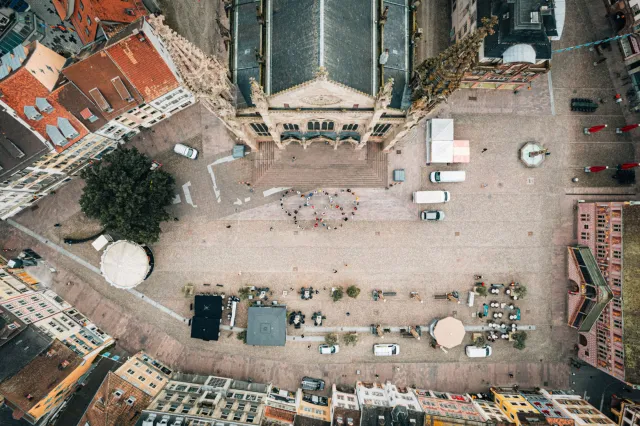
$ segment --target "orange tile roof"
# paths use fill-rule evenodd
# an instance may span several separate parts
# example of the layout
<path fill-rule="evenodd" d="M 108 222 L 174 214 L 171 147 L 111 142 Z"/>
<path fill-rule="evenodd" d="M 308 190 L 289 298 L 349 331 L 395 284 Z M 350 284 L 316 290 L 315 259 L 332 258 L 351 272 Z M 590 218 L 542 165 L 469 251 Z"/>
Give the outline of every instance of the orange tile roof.
<path fill-rule="evenodd" d="M 16 111 L 17 115 L 45 138 L 50 141 L 46 131 L 46 126 L 49 125 L 57 126 L 58 117 L 67 118 L 79 135 L 63 147 L 53 145 L 57 152 L 61 152 L 86 136 L 89 132 L 71 113 L 58 102 L 59 89 L 51 93 L 25 68 L 23 67 L 0 82 L 0 89 L 3 93 L 3 101 Z M 51 113 L 42 113 L 42 117 L 39 121 L 28 119 L 24 113 L 24 106 L 35 106 L 36 97 L 46 98 L 54 109 Z"/>
<path fill-rule="evenodd" d="M 295 413 L 285 410 L 269 406 L 266 405 L 264 413 L 265 417 L 286 422 L 293 422 L 295 418 Z"/>
<path fill-rule="evenodd" d="M 109 372 L 91 402 L 79 423 L 80 425 L 89 424 L 93 426 L 131 426 L 135 425 L 141 414 L 142 410 L 146 408 L 150 403 L 152 398 L 132 384 L 113 373 Z M 117 390 L 123 391 L 121 396 L 114 395 Z M 135 398 L 134 403 L 129 403 L 131 397 Z"/>
<path fill-rule="evenodd" d="M 109 55 L 140 93 L 146 102 L 151 101 L 179 87 L 180 84 L 168 66 L 152 44 L 146 37 L 142 42 L 138 36 L 131 36 L 106 49 Z"/>
<path fill-rule="evenodd" d="M 148 12 L 143 4 L 141 0 L 89 0 L 88 3 L 90 3 L 93 8 L 96 17 L 97 17 L 102 21 L 106 21 L 122 23 L 129 23 L 133 22 L 140 17 L 148 15 Z M 132 15 L 128 14 L 125 10 L 130 9 L 132 10 Z"/>
<path fill-rule="evenodd" d="M 69 0 L 52 0 L 54 6 L 57 12 L 61 19 L 62 20 L 66 20 L 67 16 L 67 4 Z"/>

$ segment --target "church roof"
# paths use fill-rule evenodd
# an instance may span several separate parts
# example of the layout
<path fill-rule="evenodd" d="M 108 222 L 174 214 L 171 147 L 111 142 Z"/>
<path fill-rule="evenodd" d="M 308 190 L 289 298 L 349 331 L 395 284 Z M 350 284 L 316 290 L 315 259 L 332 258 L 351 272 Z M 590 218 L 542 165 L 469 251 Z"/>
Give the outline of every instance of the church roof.
<path fill-rule="evenodd" d="M 400 108 L 409 72 L 408 31 L 408 7 L 401 5 L 409 0 L 383 1 L 383 7 L 390 6 L 385 28 L 383 44 L 389 51 L 389 59 L 381 71 L 378 62 L 381 31 L 378 25 L 377 3 L 370 0 L 273 0 L 264 10 L 265 33 L 262 58 L 256 57 L 260 49 L 260 25 L 258 21 L 254 2 L 243 2 L 238 0 L 235 10 L 234 29 L 235 56 L 233 66 L 234 80 L 248 105 L 250 95 L 249 79 L 253 77 L 263 85 L 267 96 L 283 91 L 314 79 L 316 73 L 322 65 L 328 73 L 328 79 L 344 85 L 371 96 L 376 96 L 383 71 L 385 80 L 391 77 L 395 81 L 391 107 Z M 262 74 L 259 58 L 264 61 Z"/>

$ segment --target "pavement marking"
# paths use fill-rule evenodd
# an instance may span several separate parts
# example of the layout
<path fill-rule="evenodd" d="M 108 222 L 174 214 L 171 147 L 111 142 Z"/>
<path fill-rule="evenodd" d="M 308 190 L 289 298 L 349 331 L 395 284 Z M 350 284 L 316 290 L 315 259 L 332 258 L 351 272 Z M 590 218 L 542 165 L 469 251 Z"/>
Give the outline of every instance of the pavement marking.
<path fill-rule="evenodd" d="M 177 204 L 181 203 L 181 198 L 179 194 L 175 194 L 175 196 L 172 201 L 172 204 Z"/>
<path fill-rule="evenodd" d="M 263 191 L 264 198 L 265 197 L 267 197 L 276 193 L 284 191 L 290 189 L 290 187 L 277 187 L 275 188 L 271 188 L 267 190 Z"/>
<path fill-rule="evenodd" d="M 548 85 L 550 96 L 550 100 L 551 112 L 552 116 L 556 116 L 555 105 L 554 96 L 552 80 L 551 72 L 550 70 L 547 74 Z"/>
<path fill-rule="evenodd" d="M 242 205 L 242 202 L 238 197 L 237 200 L 232 204 L 237 205 Z"/>
<path fill-rule="evenodd" d="M 193 207 L 197 209 L 197 205 L 194 204 L 191 195 L 189 187 L 191 186 L 191 182 L 189 181 L 182 186 L 185 197 L 185 201 Z"/>
<path fill-rule="evenodd" d="M 51 242 L 44 237 L 36 233 L 11 219 L 7 219 L 6 222 L 17 229 L 44 244 L 60 254 L 67 257 L 102 277 L 101 270 L 80 257 L 70 252 L 56 244 Z M 188 319 L 185 318 L 143 294 L 133 289 L 125 290 L 136 297 L 155 307 L 160 310 L 178 320 L 182 322 L 188 322 Z"/>
<path fill-rule="evenodd" d="M 244 199 L 245 204 L 246 203 L 250 201 L 250 197 L 248 197 Z"/>
<path fill-rule="evenodd" d="M 216 163 L 213 163 L 209 165 L 208 164 L 207 168 L 211 177 L 213 185 L 214 191 L 215 196 L 218 203 L 222 202 L 221 201 L 221 196 L 220 198 L 221 191 L 218 189 L 214 172 L 213 171 L 212 166 Z"/>
<path fill-rule="evenodd" d="M 235 160 L 237 159 L 232 156 L 228 156 L 219 159 L 213 162 L 211 165 L 212 166 L 218 165 L 223 163 L 230 162 Z"/>

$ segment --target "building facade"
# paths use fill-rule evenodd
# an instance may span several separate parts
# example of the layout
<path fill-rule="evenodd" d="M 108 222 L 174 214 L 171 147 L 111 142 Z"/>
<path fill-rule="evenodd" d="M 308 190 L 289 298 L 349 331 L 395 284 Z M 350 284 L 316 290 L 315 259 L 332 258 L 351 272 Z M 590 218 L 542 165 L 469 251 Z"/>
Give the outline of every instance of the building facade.
<path fill-rule="evenodd" d="M 360 422 L 360 408 L 355 394 L 351 392 L 344 392 L 338 390 L 335 384 L 333 384 L 330 402 L 331 412 L 331 426 L 359 426 Z"/>
<path fill-rule="evenodd" d="M 318 422 L 307 422 L 305 423 L 321 424 L 325 423 L 328 425 L 331 420 L 330 398 L 305 392 L 300 388 L 296 393 L 296 406 L 297 414 L 294 423 L 295 425 L 306 422 L 299 422 L 301 417 L 317 420 Z"/>
<path fill-rule="evenodd" d="M 264 417 L 267 422 L 279 425 L 293 425 L 294 423 L 297 411 L 296 397 L 296 393 L 285 389 L 279 388 L 275 386 L 271 386 L 267 395 L 265 403 Z"/>
<path fill-rule="evenodd" d="M 520 414 L 530 414 L 537 415 L 541 413 L 532 405 L 527 400 L 523 395 L 511 388 L 506 388 L 492 387 L 491 392 L 496 403 L 507 417 L 508 417 L 510 422 L 514 423 L 518 426 L 521 426 Z"/>
<path fill-rule="evenodd" d="M 510 418 L 502 411 L 499 405 L 495 401 L 488 399 L 473 399 L 472 402 L 473 406 L 484 420 L 486 422 L 490 422 L 500 424 L 511 424 L 512 422 Z"/>
<path fill-rule="evenodd" d="M 558 410 L 562 413 L 562 417 L 573 419 L 576 425 L 580 426 L 590 424 L 615 425 L 617 424 L 599 411 L 580 396 L 574 394 L 570 391 L 557 390 L 549 391 L 542 389 L 538 392 L 554 404 L 554 410 Z"/>
<path fill-rule="evenodd" d="M 640 426 L 640 404 L 636 402 L 626 399 L 622 399 L 616 406 L 612 406 L 611 409 L 612 414 L 617 418 L 617 422 L 618 426 Z"/>
<path fill-rule="evenodd" d="M 46 290 L 42 292 L 27 291 L 1 304 L 2 308 L 9 310 L 13 314 L 17 316 L 22 321 L 28 324 L 35 323 L 39 321 L 50 317 L 72 306 L 62 299 L 54 292 L 50 290 Z"/>
<path fill-rule="evenodd" d="M 261 425 L 265 402 L 270 385 L 242 381 L 212 376 L 200 376 L 181 374 L 176 374 L 157 395 L 145 410 L 142 417 L 150 426 L 156 424 L 164 419 L 174 419 L 182 418 L 186 424 L 190 424 L 202 426 L 230 426 Z"/>
<path fill-rule="evenodd" d="M 0 303 L 7 301 L 31 290 L 25 284 L 11 274 L 5 269 L 0 267 Z"/>
<path fill-rule="evenodd" d="M 537 77 L 548 72 L 550 68 L 551 50 L 551 40 L 560 38 L 564 21 L 564 0 L 549 3 L 545 5 L 529 0 L 453 0 L 452 5 L 452 27 L 451 36 L 452 42 L 462 39 L 482 25 L 482 19 L 494 16 L 498 17 L 498 24 L 494 29 L 496 33 L 487 35 L 478 54 L 478 61 L 473 69 L 465 73 L 460 88 L 515 90 L 528 86 Z"/>
<path fill-rule="evenodd" d="M 579 203 L 577 217 L 578 246 L 569 247 L 568 266 L 569 278 L 573 287 L 569 294 L 569 325 L 579 331 L 579 358 L 597 368 L 621 380 L 634 385 L 640 384 L 640 358 L 636 355 L 638 338 L 637 326 L 640 322 L 634 302 L 634 297 L 624 297 L 625 293 L 632 294 L 640 290 L 640 285 L 631 271 L 625 270 L 624 264 L 633 265 L 638 260 L 634 250 L 625 251 L 625 246 L 635 244 L 635 234 L 640 228 L 636 223 L 640 217 L 640 206 L 627 202 L 600 202 L 596 203 Z"/>
<path fill-rule="evenodd" d="M 458 422 L 468 424 L 483 424 L 489 420 L 496 420 L 500 419 L 500 422 L 508 422 L 508 420 L 496 406 L 495 409 L 500 414 L 494 415 L 494 407 L 487 408 L 487 412 L 491 414 L 483 417 L 472 402 L 473 400 L 467 395 L 454 394 L 429 390 L 414 389 L 414 392 L 421 407 L 425 414 L 425 424 L 432 425 L 440 424 L 448 422 L 453 423 Z"/>
<path fill-rule="evenodd" d="M 115 372 L 116 375 L 129 382 L 152 397 L 155 397 L 166 384 L 172 374 L 172 370 L 160 362 L 143 352 L 139 352 L 123 363 Z"/>

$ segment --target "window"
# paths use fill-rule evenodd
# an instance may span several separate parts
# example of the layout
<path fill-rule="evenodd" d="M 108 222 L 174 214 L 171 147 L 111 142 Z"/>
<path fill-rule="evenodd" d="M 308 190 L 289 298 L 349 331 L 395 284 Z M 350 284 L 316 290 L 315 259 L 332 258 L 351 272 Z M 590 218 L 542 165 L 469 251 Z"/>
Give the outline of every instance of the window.
<path fill-rule="evenodd" d="M 81 9 L 83 12 L 84 8 L 84 5 L 82 1 L 83 0 L 79 0 L 80 11 Z"/>
<path fill-rule="evenodd" d="M 156 384 L 152 382 L 152 383 L 149 384 L 149 386 L 153 389 L 154 389 L 158 386 Z"/>
<path fill-rule="evenodd" d="M 613 231 L 616 232 L 621 232 L 622 225 L 620 224 L 613 224 L 612 227 L 613 227 Z"/>
<path fill-rule="evenodd" d="M 92 23 L 90 18 L 89 17 L 89 16 L 86 17 L 87 25 L 88 26 L 90 27 Z"/>
<path fill-rule="evenodd" d="M 333 131 L 334 129 L 334 122 L 330 121 L 322 121 L 322 122 L 313 120 L 315 121 L 309 121 L 307 125 L 307 129 L 310 131 Z"/>
<path fill-rule="evenodd" d="M 588 241 L 590 238 L 590 234 L 587 232 L 582 232 L 581 235 L 581 239 L 586 240 Z"/>
<path fill-rule="evenodd" d="M 139 376 L 138 379 L 139 380 L 142 382 L 145 382 L 146 380 L 146 378 L 142 376 Z"/>
<path fill-rule="evenodd" d="M 379 137 L 383 136 L 387 133 L 391 126 L 391 124 L 376 124 L 373 131 L 372 136 L 377 137 Z"/>
<path fill-rule="evenodd" d="M 132 374 L 134 374 L 134 370 L 133 369 L 129 369 L 128 368 L 127 373 L 131 375 Z"/>
<path fill-rule="evenodd" d="M 356 131 L 358 128 L 358 124 L 345 124 L 347 125 L 343 125 L 342 130 L 345 131 Z"/>
<path fill-rule="evenodd" d="M 621 252 L 617 250 L 614 250 L 613 253 L 613 258 L 618 259 L 622 258 L 621 257 Z"/>
<path fill-rule="evenodd" d="M 284 124 L 283 127 L 285 131 L 299 131 L 299 126 L 296 124 Z"/>
<path fill-rule="evenodd" d="M 78 11 L 77 14 L 77 20 L 81 22 L 82 21 L 82 17 L 80 13 L 80 11 Z"/>
<path fill-rule="evenodd" d="M 263 123 L 251 123 L 250 125 L 254 132 L 259 136 L 270 136 L 270 133 L 267 126 Z"/>

